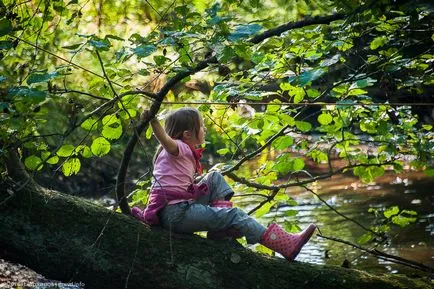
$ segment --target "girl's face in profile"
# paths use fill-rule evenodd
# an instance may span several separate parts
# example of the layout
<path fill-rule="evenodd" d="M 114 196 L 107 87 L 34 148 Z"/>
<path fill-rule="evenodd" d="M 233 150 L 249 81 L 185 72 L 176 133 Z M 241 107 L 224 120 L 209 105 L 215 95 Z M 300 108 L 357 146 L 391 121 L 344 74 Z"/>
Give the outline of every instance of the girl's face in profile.
<path fill-rule="evenodd" d="M 200 117 L 200 126 L 198 134 L 196 138 L 196 142 L 195 145 L 200 145 L 204 143 L 205 142 L 205 138 L 206 128 L 205 129 L 203 119 L 204 118 Z"/>

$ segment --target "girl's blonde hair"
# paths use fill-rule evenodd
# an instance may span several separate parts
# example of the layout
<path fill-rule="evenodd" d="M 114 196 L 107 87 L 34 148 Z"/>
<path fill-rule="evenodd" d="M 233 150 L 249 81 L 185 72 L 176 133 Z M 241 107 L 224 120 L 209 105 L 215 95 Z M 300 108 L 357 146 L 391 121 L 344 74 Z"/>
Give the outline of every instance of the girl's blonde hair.
<path fill-rule="evenodd" d="M 185 108 L 180 108 L 174 111 L 169 114 L 165 121 L 165 130 L 168 135 L 174 139 L 182 139 L 184 131 L 188 131 L 192 132 L 193 137 L 197 137 L 199 134 L 201 123 L 201 117 L 199 111 L 196 109 L 188 107 L 183 107 Z M 154 162 L 162 150 L 161 144 L 158 148 L 153 160 Z"/>

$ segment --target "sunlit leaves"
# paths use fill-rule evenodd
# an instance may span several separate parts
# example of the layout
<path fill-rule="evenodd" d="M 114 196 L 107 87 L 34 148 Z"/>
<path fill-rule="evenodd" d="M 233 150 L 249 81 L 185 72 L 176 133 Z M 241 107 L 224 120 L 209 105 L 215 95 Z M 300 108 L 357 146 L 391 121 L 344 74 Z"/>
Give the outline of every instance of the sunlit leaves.
<path fill-rule="evenodd" d="M 92 153 L 96 156 L 101 157 L 105 155 L 110 151 L 111 147 L 110 142 L 108 141 L 103 137 L 99 137 L 92 141 L 91 148 Z"/>
<path fill-rule="evenodd" d="M 93 131 L 98 129 L 98 119 L 94 117 L 89 117 L 91 118 L 86 119 L 80 126 L 84 129 L 86 130 Z"/>
<path fill-rule="evenodd" d="M 107 51 L 110 49 L 111 45 L 110 41 L 106 38 L 102 39 L 98 37 L 94 36 L 87 42 L 96 49 L 100 51 Z"/>
<path fill-rule="evenodd" d="M 281 150 L 287 148 L 292 145 L 293 145 L 294 141 L 292 137 L 290 136 L 280 136 L 282 137 L 278 137 L 273 143 L 273 145 L 276 149 Z"/>
<path fill-rule="evenodd" d="M 301 158 L 297 158 L 291 157 L 289 153 L 285 153 L 277 157 L 275 164 L 273 167 L 274 170 L 282 174 L 285 174 L 289 172 L 295 172 L 303 169 L 305 165 L 305 161 Z"/>
<path fill-rule="evenodd" d="M 306 94 L 304 89 L 302 87 L 294 86 L 287 82 L 284 82 L 280 84 L 280 87 L 282 91 L 287 91 L 288 95 L 292 97 L 294 103 L 299 103 L 302 101 L 303 101 L 305 94 Z"/>
<path fill-rule="evenodd" d="M 265 203 L 262 207 L 255 212 L 255 217 L 259 218 L 260 217 L 270 212 L 270 211 L 276 204 L 276 202 L 275 201 L 272 201 Z"/>
<path fill-rule="evenodd" d="M 42 160 L 37 156 L 33 155 L 28 157 L 24 160 L 24 162 L 25 166 L 30 170 L 35 171 L 33 170 L 38 170 L 42 169 L 42 164 L 41 166 Z"/>
<path fill-rule="evenodd" d="M 137 56 L 140 59 L 148 56 L 155 52 L 157 48 L 156 47 L 155 45 L 142 44 L 137 47 L 133 49 L 133 51 Z"/>
<path fill-rule="evenodd" d="M 63 163 L 62 167 L 62 171 L 65 176 L 70 176 L 79 172 L 81 167 L 81 163 L 79 159 L 77 158 L 69 158 Z"/>
<path fill-rule="evenodd" d="M 75 148 L 76 147 L 70 144 L 65 144 L 60 147 L 56 153 L 58 156 L 63 157 L 69 157 L 73 155 Z"/>
<path fill-rule="evenodd" d="M 296 233 L 300 231 L 301 231 L 301 229 L 296 223 L 285 220 L 284 225 L 285 231 L 289 233 Z"/>
<path fill-rule="evenodd" d="M 386 218 L 390 218 L 391 217 L 398 214 L 399 212 L 400 211 L 398 206 L 394 206 L 387 209 L 387 210 L 383 212 L 383 213 Z"/>
<path fill-rule="evenodd" d="M 13 98 L 14 97 L 23 97 L 27 100 L 38 102 L 39 102 L 45 99 L 46 95 L 47 94 L 43 91 L 27 87 L 13 87 L 8 90 L 8 96 Z"/>
<path fill-rule="evenodd" d="M 384 217 L 390 220 L 392 223 L 401 227 L 404 227 L 410 224 L 410 223 L 414 223 L 417 219 L 417 213 L 416 211 L 408 210 L 403 210 L 401 211 L 398 206 L 394 206 L 387 209 L 383 212 Z"/>
<path fill-rule="evenodd" d="M 385 169 L 381 166 L 370 166 L 364 167 L 366 166 L 359 166 L 361 167 L 356 167 L 353 172 L 354 172 L 354 175 L 359 177 L 362 181 L 366 183 L 370 183 L 374 181 L 377 177 L 384 175 Z"/>
<path fill-rule="evenodd" d="M 319 115 L 317 119 L 318 119 L 318 122 L 322 125 L 327 125 L 331 123 L 332 123 L 333 119 L 332 115 L 328 113 L 323 113 Z"/>
<path fill-rule="evenodd" d="M 323 68 L 316 68 L 318 69 L 313 69 L 309 71 L 303 72 L 298 78 L 298 82 L 301 87 L 303 87 L 315 80 L 319 78 L 327 72 L 327 69 Z"/>
<path fill-rule="evenodd" d="M 361 236 L 357 241 L 357 243 L 361 244 L 362 245 L 367 243 L 373 239 L 374 237 L 374 236 L 371 232 L 367 232 Z"/>
<path fill-rule="evenodd" d="M 102 135 L 107 139 L 114 140 L 114 139 L 118 139 L 122 134 L 122 125 L 120 119 L 115 115 L 106 115 L 102 120 L 103 127 L 102 131 Z"/>
<path fill-rule="evenodd" d="M 53 157 L 50 152 L 46 151 L 45 151 L 41 153 L 42 160 L 49 164 L 57 164 L 59 161 L 59 157 L 55 155 Z"/>
<path fill-rule="evenodd" d="M 55 78 L 60 74 L 56 71 L 49 73 L 33 73 L 28 77 L 27 82 L 30 85 L 35 83 L 46 82 Z"/>
<path fill-rule="evenodd" d="M 373 51 L 374 50 L 382 46 L 387 43 L 387 36 L 380 36 L 378 37 L 377 37 L 371 42 L 370 47 Z"/>
<path fill-rule="evenodd" d="M 295 121 L 295 125 L 297 128 L 298 129 L 302 132 L 309 132 L 312 128 L 312 124 L 308 122 L 304 121 Z"/>
<path fill-rule="evenodd" d="M 320 64 L 321 67 L 326 67 L 330 66 L 339 62 L 341 55 L 339 54 L 337 54 L 328 59 L 323 60 Z"/>
<path fill-rule="evenodd" d="M 228 39 L 231 41 L 237 41 L 242 39 L 247 38 L 258 32 L 262 29 L 262 26 L 258 24 L 248 24 L 246 25 L 240 25 L 236 27 L 235 26 L 235 31 L 229 35 Z"/>

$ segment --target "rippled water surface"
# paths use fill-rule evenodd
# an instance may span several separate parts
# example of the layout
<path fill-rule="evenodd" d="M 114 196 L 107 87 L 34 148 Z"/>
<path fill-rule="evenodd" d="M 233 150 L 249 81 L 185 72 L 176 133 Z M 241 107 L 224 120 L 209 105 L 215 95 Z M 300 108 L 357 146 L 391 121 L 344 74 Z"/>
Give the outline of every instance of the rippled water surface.
<path fill-rule="evenodd" d="M 368 213 L 368 208 L 379 208 L 397 205 L 401 209 L 414 210 L 418 212 L 418 221 L 404 228 L 393 226 L 390 245 L 375 247 L 379 250 L 434 267 L 434 178 L 429 178 L 420 173 L 408 173 L 392 176 L 386 175 L 373 184 L 364 184 L 349 176 L 337 176 L 328 180 L 320 181 L 317 186 L 320 196 L 340 212 L 366 226 L 370 225 L 374 218 L 372 214 Z M 356 244 L 358 239 L 364 233 L 363 229 L 333 212 L 311 193 L 300 189 L 295 189 L 287 192 L 298 202 L 297 206 L 284 206 L 277 209 L 260 218 L 262 224 L 267 224 L 275 219 L 279 222 L 289 221 L 298 223 L 302 229 L 311 221 L 317 224 L 323 235 L 346 240 Z M 302 249 L 297 260 L 313 263 L 341 265 L 348 260 L 352 268 L 364 269 L 372 272 L 409 273 L 416 272 L 409 268 L 376 258 L 350 246 L 322 238 L 314 235 L 309 243 Z M 243 198 L 236 198 L 237 205 L 244 207 L 248 210 L 254 207 L 251 200 Z M 298 215 L 291 217 L 287 217 L 286 210 L 299 210 Z M 371 248 L 368 243 L 366 247 Z"/>

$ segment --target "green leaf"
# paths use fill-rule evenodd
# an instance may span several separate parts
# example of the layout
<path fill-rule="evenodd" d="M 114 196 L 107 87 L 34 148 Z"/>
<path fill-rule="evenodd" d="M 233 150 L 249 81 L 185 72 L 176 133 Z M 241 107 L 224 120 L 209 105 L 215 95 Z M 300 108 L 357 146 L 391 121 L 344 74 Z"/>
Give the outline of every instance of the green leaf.
<path fill-rule="evenodd" d="M 285 210 L 285 215 L 291 217 L 295 216 L 300 212 L 297 210 L 287 210 L 286 212 Z"/>
<path fill-rule="evenodd" d="M 80 153 L 84 158 L 88 158 L 92 157 L 92 153 L 90 148 L 88 146 L 84 145 L 79 145 L 75 150 L 75 152 Z"/>
<path fill-rule="evenodd" d="M 37 102 L 43 101 L 46 97 L 46 92 L 35 89 L 26 87 L 13 87 L 8 90 L 8 96 L 12 98 L 15 97 L 24 97 L 34 101 Z"/>
<path fill-rule="evenodd" d="M 231 151 L 227 148 L 222 148 L 224 149 L 220 149 L 216 151 L 217 154 L 224 155 L 230 152 Z"/>
<path fill-rule="evenodd" d="M 62 48 L 70 50 L 74 50 L 78 48 L 82 45 L 84 44 L 82 43 L 78 43 L 76 44 L 69 45 L 65 46 L 62 46 Z"/>
<path fill-rule="evenodd" d="M 69 157 L 73 155 L 74 154 L 75 146 L 74 146 L 70 144 L 65 144 L 67 145 L 62 145 L 56 153 L 58 156 L 63 157 Z"/>
<path fill-rule="evenodd" d="M 91 145 L 91 149 L 92 153 L 96 156 L 101 157 L 105 155 L 110 151 L 111 147 L 110 142 L 108 141 L 103 137 L 98 137 L 93 141 Z"/>
<path fill-rule="evenodd" d="M 217 60 L 221 63 L 225 63 L 227 62 L 235 56 L 235 53 L 233 49 L 229 46 L 224 46 L 220 45 L 215 48 Z"/>
<path fill-rule="evenodd" d="M 389 208 L 383 213 L 385 217 L 389 219 L 390 217 L 398 214 L 399 212 L 399 208 L 398 206 L 394 206 L 390 208 Z"/>
<path fill-rule="evenodd" d="M 264 215 L 268 213 L 273 207 L 276 203 L 275 201 L 271 201 L 266 203 L 259 209 L 255 212 L 255 216 L 258 218 L 259 218 Z"/>
<path fill-rule="evenodd" d="M 274 253 L 274 251 L 268 248 L 263 245 L 259 245 L 255 247 L 256 251 L 267 255 L 272 256 Z"/>
<path fill-rule="evenodd" d="M 300 121 L 296 121 L 295 124 L 297 128 L 298 129 L 303 132 L 308 132 L 312 129 L 312 125 L 308 122 Z"/>
<path fill-rule="evenodd" d="M 88 41 L 89 44 L 97 49 L 97 50 L 102 51 L 108 51 L 111 46 L 111 44 L 109 40 L 107 39 L 101 39 L 97 37 L 94 36 L 93 38 Z"/>
<path fill-rule="evenodd" d="M 305 163 L 303 159 L 301 158 L 297 158 L 293 160 L 292 165 L 292 170 L 295 171 L 299 171 L 303 169 L 305 165 Z"/>
<path fill-rule="evenodd" d="M 369 77 L 368 78 L 362 79 L 357 81 L 350 86 L 350 89 L 357 88 L 362 88 L 366 87 L 371 86 L 376 82 L 376 80 Z"/>
<path fill-rule="evenodd" d="M 289 136 L 279 136 L 273 143 L 273 145 L 276 149 L 281 150 L 286 148 L 292 145 L 294 142 L 293 138 Z"/>
<path fill-rule="evenodd" d="M 43 166 L 41 165 L 42 161 L 40 158 L 34 155 L 27 157 L 24 162 L 25 166 L 30 170 L 34 171 L 35 170 L 41 170 Z"/>
<path fill-rule="evenodd" d="M 59 157 L 55 155 L 53 156 L 51 156 L 51 153 L 47 151 L 43 151 L 41 154 L 42 160 L 47 162 L 49 164 L 57 164 L 59 160 Z"/>
<path fill-rule="evenodd" d="M 6 41 L 2 40 L 1 42 L 0 40 L 0 50 L 5 50 L 10 49 L 14 47 L 14 45 L 12 41 Z"/>
<path fill-rule="evenodd" d="M 357 240 L 357 244 L 358 243 L 362 245 L 367 243 L 373 239 L 373 237 L 372 233 L 368 232 L 364 234 Z"/>
<path fill-rule="evenodd" d="M 397 225 L 401 227 L 404 227 L 412 223 L 416 222 L 417 218 L 413 217 L 407 217 L 400 215 L 392 217 L 392 223 Z"/>
<path fill-rule="evenodd" d="M 164 56 L 160 55 L 157 55 L 153 57 L 154 61 L 157 66 L 160 66 L 164 64 L 169 60 L 170 60 L 170 59 Z"/>
<path fill-rule="evenodd" d="M 240 25 L 236 27 L 234 32 L 233 33 L 229 35 L 228 40 L 233 41 L 237 41 L 241 39 L 249 37 L 262 29 L 262 26 L 258 24 L 249 24 L 245 25 Z"/>
<path fill-rule="evenodd" d="M 330 124 L 333 120 L 333 118 L 331 114 L 327 113 L 322 113 L 322 114 L 318 116 L 318 122 L 322 125 L 326 125 Z"/>
<path fill-rule="evenodd" d="M 133 51 L 137 56 L 139 59 L 142 58 L 146 57 L 150 55 L 156 51 L 156 46 L 154 45 L 147 45 L 143 44 L 133 49 Z"/>
<path fill-rule="evenodd" d="M 301 231 L 301 229 L 296 223 L 288 221 L 285 220 L 283 225 L 286 232 L 291 233 L 296 233 Z"/>
<path fill-rule="evenodd" d="M 108 139 L 112 140 L 117 139 L 121 136 L 123 131 L 122 128 L 121 122 L 115 114 L 111 114 L 113 115 L 108 115 L 103 118 L 102 121 L 103 127 L 102 131 L 102 135 L 107 139 Z"/>
<path fill-rule="evenodd" d="M 419 214 L 415 211 L 411 210 L 404 210 L 400 213 L 403 215 L 405 214 L 413 216 L 417 216 Z"/>
<path fill-rule="evenodd" d="M 79 126 L 82 128 L 86 130 L 93 131 L 98 129 L 98 119 L 94 117 L 91 117 L 87 119 Z"/>
<path fill-rule="evenodd" d="M 349 91 L 347 95 L 349 96 L 353 95 L 352 96 L 362 95 L 367 93 L 367 91 L 362 89 L 356 88 L 357 89 L 353 89 Z"/>
<path fill-rule="evenodd" d="M 4 19 L 0 19 L 0 37 L 1 37 L 8 34 L 12 31 L 12 24 L 10 20 L 6 19 L 2 18 Z"/>
<path fill-rule="evenodd" d="M 313 69 L 309 71 L 303 72 L 298 78 L 299 85 L 302 87 L 306 86 L 306 85 L 322 76 L 324 74 L 325 74 L 327 70 L 324 68 L 320 68 L 316 69 Z"/>
<path fill-rule="evenodd" d="M 153 131 L 151 126 L 148 126 L 147 130 L 145 135 L 146 139 L 150 139 L 152 137 Z"/>
<path fill-rule="evenodd" d="M 69 158 L 62 166 L 62 171 L 65 176 L 70 176 L 79 172 L 81 167 L 81 163 L 79 159 L 77 158 Z"/>
<path fill-rule="evenodd" d="M 327 67 L 332 65 L 338 62 L 339 62 L 341 55 L 339 54 L 337 54 L 332 57 L 333 58 L 323 60 L 320 65 L 322 67 Z"/>
<path fill-rule="evenodd" d="M 387 36 L 380 36 L 378 37 L 377 37 L 371 42 L 370 46 L 371 50 L 374 50 L 386 44 L 387 40 Z"/>
<path fill-rule="evenodd" d="M 47 82 L 52 79 L 53 79 L 59 75 L 57 71 L 55 71 L 51 73 L 33 73 L 30 75 L 29 76 L 26 83 L 30 85 L 36 83 Z"/>

